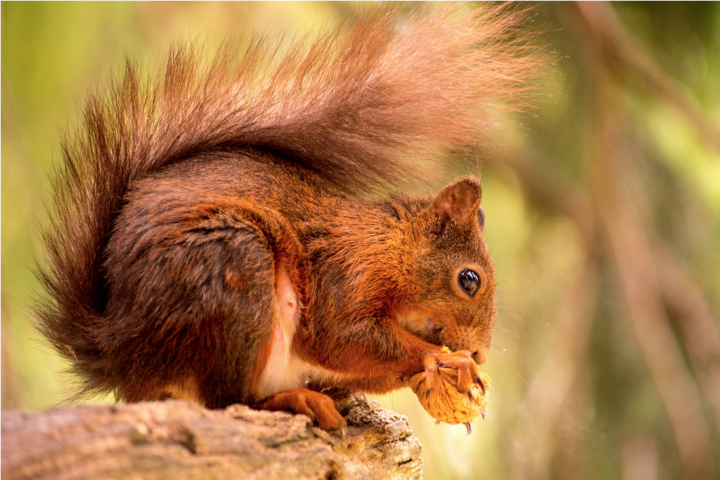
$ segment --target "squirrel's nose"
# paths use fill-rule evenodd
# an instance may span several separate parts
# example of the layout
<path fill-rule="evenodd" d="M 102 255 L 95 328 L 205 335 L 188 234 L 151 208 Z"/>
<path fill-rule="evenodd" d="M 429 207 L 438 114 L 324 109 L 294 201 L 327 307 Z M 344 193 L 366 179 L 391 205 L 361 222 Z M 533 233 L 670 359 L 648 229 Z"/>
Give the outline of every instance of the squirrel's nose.
<path fill-rule="evenodd" d="M 472 331 L 456 329 L 448 329 L 444 331 L 441 339 L 444 344 L 454 352 L 465 350 L 470 351 L 473 360 L 479 365 L 483 364 L 487 359 L 489 352 L 489 346 L 484 345 L 473 337 Z"/>
<path fill-rule="evenodd" d="M 475 362 L 479 365 L 484 364 L 487 360 L 489 353 L 489 347 L 483 347 L 472 351 L 472 357 Z"/>

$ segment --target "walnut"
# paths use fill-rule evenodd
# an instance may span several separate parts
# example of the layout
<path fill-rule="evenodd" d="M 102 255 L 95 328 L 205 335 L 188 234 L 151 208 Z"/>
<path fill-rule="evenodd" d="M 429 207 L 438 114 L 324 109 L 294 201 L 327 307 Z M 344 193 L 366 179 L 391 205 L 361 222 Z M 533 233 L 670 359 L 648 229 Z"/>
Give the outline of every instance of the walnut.
<path fill-rule="evenodd" d="M 479 415 L 485 418 L 485 408 L 488 401 L 490 386 L 490 378 L 486 373 L 481 373 L 481 379 L 485 387 L 484 393 L 480 385 L 473 383 L 468 394 L 461 393 L 457 390 L 458 370 L 451 368 L 437 368 L 436 380 L 432 389 L 428 391 L 426 371 L 413 376 L 408 384 L 418 397 L 419 401 L 428 413 L 436 420 L 450 424 L 465 424 L 468 429 L 468 435 L 471 431 L 471 420 Z"/>

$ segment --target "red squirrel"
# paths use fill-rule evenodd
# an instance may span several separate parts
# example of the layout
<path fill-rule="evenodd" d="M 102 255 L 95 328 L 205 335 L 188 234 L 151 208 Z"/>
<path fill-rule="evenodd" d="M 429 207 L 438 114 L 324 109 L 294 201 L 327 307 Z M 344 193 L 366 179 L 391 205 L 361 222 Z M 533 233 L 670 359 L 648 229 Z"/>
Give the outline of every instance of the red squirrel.
<path fill-rule="evenodd" d="M 254 42 L 239 60 L 225 47 L 207 64 L 193 47 L 175 48 L 161 74 L 144 78 L 131 62 L 109 93 L 89 96 L 82 125 L 63 145 L 63 163 L 54 183 L 54 218 L 44 235 L 49 261 L 40 274 L 50 299 L 37 310 L 42 331 L 83 381 L 78 395 L 110 391 L 125 402 L 185 397 L 213 409 L 241 402 L 261 409 L 288 410 L 309 415 L 324 429 L 342 428 L 346 423 L 322 389 L 335 388 L 385 393 L 403 387 L 410 376 L 442 366 L 458 369 L 458 391 L 467 393 L 488 356 L 497 306 L 493 264 L 485 242 L 480 182 L 472 177 L 459 180 L 432 197 L 395 194 L 379 201 L 366 198 L 418 175 L 418 163 L 407 160 L 473 145 L 495 121 L 494 109 L 519 107 L 538 63 L 522 41 L 521 15 L 504 5 L 479 11 L 461 5 L 445 5 L 405 18 L 390 9 L 312 40 L 296 41 L 282 57 L 264 41 Z M 440 353 L 444 345 L 454 353 Z"/>

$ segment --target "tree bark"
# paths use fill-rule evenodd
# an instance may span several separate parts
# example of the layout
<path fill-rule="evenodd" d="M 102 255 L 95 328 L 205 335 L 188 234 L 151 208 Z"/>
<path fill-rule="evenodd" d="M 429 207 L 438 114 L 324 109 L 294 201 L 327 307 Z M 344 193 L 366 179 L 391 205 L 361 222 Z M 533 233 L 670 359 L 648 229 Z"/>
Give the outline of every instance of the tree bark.
<path fill-rule="evenodd" d="M 308 417 L 281 412 L 255 411 L 243 405 L 233 405 L 223 410 L 209 410 L 187 402 L 171 401 L 103 406 L 67 406 L 34 413 L 7 411 L 2 413 L 2 479 L 189 479 L 194 478 L 281 479 L 422 479 L 421 445 L 412 433 L 406 417 L 380 408 L 379 404 L 361 395 L 352 395 L 336 404 L 348 423 L 347 431 L 330 433 L 315 428 Z"/>

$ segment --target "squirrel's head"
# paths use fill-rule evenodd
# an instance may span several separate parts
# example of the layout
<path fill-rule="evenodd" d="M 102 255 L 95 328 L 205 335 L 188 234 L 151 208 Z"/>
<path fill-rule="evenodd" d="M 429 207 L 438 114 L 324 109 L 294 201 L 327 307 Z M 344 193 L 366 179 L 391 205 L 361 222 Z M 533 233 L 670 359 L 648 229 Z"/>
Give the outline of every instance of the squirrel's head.
<path fill-rule="evenodd" d="M 448 346 L 452 351 L 469 350 L 478 364 L 484 363 L 490 350 L 491 334 L 497 308 L 495 288 L 494 267 L 484 239 L 485 214 L 481 206 L 481 185 L 476 179 L 466 178 L 446 187 L 419 212 L 407 233 L 419 247 L 409 263 L 415 271 L 409 278 L 423 279 L 405 287 L 408 295 L 398 311 L 398 319 L 402 327 L 432 344 Z"/>

